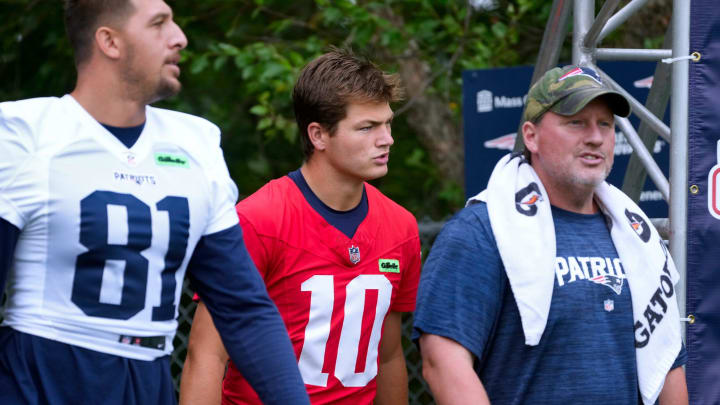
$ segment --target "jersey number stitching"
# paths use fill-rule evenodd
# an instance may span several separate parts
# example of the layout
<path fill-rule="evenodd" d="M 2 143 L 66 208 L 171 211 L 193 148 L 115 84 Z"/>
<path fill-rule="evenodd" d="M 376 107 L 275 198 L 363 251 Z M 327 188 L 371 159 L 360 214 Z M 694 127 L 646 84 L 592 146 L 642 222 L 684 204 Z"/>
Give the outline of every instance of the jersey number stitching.
<path fill-rule="evenodd" d="M 127 320 L 141 311 L 145 306 L 148 275 L 148 260 L 140 253 L 151 246 L 152 234 L 151 208 L 132 195 L 105 191 L 96 191 L 81 200 L 80 243 L 89 250 L 77 257 L 71 299 L 86 315 L 114 319 Z M 176 287 L 175 273 L 184 260 L 189 236 L 189 209 L 186 197 L 167 196 L 156 204 L 157 211 L 167 211 L 169 220 L 169 243 L 161 278 L 160 306 L 153 307 L 152 321 L 164 321 L 173 319 L 175 315 L 174 299 Z M 125 263 L 120 304 L 102 303 L 100 297 L 105 266 L 108 260 L 121 261 Z M 107 208 L 111 205 L 125 207 L 127 212 L 127 222 L 128 234 L 126 244 L 108 244 L 109 221 Z"/>
<path fill-rule="evenodd" d="M 392 285 L 384 275 L 358 275 L 347 284 L 343 321 L 334 373 L 335 377 L 346 387 L 364 387 L 377 375 L 377 359 L 383 321 L 390 305 Z M 326 386 L 329 373 L 322 372 L 327 342 L 330 334 L 332 313 L 334 301 L 333 275 L 315 275 L 304 282 L 301 286 L 301 291 L 311 291 L 310 313 L 304 336 L 304 342 L 298 364 L 304 382 L 309 385 Z M 365 307 L 366 290 L 378 290 L 378 296 L 376 309 L 363 371 L 358 373 L 355 372 L 362 329 L 363 314 Z"/>

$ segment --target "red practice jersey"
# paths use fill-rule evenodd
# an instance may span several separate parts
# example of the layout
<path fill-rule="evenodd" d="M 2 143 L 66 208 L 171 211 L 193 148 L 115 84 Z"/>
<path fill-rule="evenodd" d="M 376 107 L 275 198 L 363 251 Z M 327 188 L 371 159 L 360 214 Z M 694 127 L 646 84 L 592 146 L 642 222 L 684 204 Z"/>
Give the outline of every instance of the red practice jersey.
<path fill-rule="evenodd" d="M 270 296 L 276 304 L 284 320 L 298 359 L 298 365 L 313 404 L 371 404 L 375 396 L 380 344 L 384 321 L 390 311 L 405 312 L 414 311 L 421 260 L 417 223 L 412 214 L 383 195 L 371 185 L 365 184 L 369 209 L 365 218 L 351 239 L 331 225 L 312 208 L 291 178 L 286 176 L 270 182 L 236 206 L 248 250 L 264 279 Z M 257 395 L 231 362 L 223 384 L 223 404 L 261 404 Z"/>

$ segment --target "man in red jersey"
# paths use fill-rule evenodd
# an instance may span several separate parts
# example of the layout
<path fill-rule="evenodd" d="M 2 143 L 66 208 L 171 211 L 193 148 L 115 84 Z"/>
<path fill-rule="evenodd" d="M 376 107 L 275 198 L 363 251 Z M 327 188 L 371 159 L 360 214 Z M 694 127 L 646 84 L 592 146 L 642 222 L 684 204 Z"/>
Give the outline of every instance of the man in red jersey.
<path fill-rule="evenodd" d="M 401 342 L 401 314 L 414 310 L 420 267 L 420 245 L 416 220 L 412 215 L 365 182 L 386 175 L 390 148 L 393 143 L 391 132 L 392 110 L 388 104 L 401 98 L 397 76 L 385 74 L 373 64 L 344 51 L 334 50 L 314 60 L 303 69 L 294 89 L 293 97 L 296 119 L 300 129 L 305 161 L 300 169 L 270 182 L 236 206 L 248 250 L 264 279 L 269 293 L 280 311 L 294 346 L 300 371 L 313 404 L 407 404 L 407 375 Z M 193 324 L 181 387 L 181 404 L 220 403 L 222 379 L 228 357 L 204 305 L 200 302 Z M 259 399 L 231 362 L 222 385 L 222 404 L 259 404 Z"/>

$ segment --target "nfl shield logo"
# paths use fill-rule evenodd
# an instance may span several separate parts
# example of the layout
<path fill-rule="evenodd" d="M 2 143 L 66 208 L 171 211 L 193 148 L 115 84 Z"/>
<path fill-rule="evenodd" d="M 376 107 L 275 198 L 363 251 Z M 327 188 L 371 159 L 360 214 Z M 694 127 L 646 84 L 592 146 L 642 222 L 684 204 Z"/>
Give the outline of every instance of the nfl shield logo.
<path fill-rule="evenodd" d="M 353 264 L 357 264 L 360 260 L 360 254 L 359 247 L 351 245 L 348 250 L 349 252 L 349 259 Z"/>
<path fill-rule="evenodd" d="M 604 301 L 604 307 L 605 311 L 610 312 L 614 310 L 614 302 L 612 299 L 608 299 Z"/>
<path fill-rule="evenodd" d="M 131 166 L 136 166 L 137 164 L 135 155 L 132 153 L 127 153 L 126 155 L 127 163 Z"/>

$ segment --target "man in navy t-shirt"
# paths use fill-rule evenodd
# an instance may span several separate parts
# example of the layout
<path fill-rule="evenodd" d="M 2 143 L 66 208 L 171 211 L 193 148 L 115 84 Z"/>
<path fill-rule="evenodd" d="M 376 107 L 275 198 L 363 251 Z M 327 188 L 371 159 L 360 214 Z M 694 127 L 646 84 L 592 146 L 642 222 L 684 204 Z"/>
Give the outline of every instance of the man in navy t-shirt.
<path fill-rule="evenodd" d="M 610 219 L 604 215 L 597 191 L 612 168 L 614 143 L 614 115 L 627 116 L 630 111 L 627 99 L 607 88 L 592 69 L 571 66 L 548 71 L 529 92 L 522 133 L 526 147 L 525 157 L 511 156 L 523 165 L 529 163 L 541 184 L 516 198 L 515 203 L 523 215 L 535 215 L 537 201 L 549 199 L 548 228 L 554 225 L 555 246 L 553 277 L 550 304 L 543 330 L 537 342 L 529 342 L 524 330 L 527 321 L 519 309 L 518 284 L 510 282 L 507 259 L 502 256 L 496 236 L 503 229 L 494 229 L 490 221 L 492 210 L 482 195 L 448 222 L 434 244 L 421 277 L 414 328 L 423 359 L 423 373 L 438 404 L 642 404 L 636 353 L 638 329 L 633 317 L 632 290 L 611 234 Z M 663 382 L 658 383 L 660 404 L 688 404 L 683 364 L 686 360 L 685 349 L 675 341 L 680 350 Z M 657 301 L 659 309 L 666 310 L 675 300 L 671 286 L 665 301 Z M 552 248 L 544 239 L 535 246 L 535 250 Z M 521 247 L 515 248 L 515 255 L 534 255 Z M 540 272 L 546 268 L 539 264 L 530 272 Z M 661 313 L 651 320 L 661 320 Z"/>

